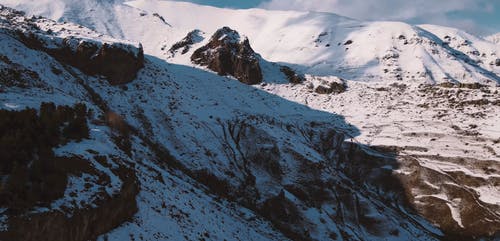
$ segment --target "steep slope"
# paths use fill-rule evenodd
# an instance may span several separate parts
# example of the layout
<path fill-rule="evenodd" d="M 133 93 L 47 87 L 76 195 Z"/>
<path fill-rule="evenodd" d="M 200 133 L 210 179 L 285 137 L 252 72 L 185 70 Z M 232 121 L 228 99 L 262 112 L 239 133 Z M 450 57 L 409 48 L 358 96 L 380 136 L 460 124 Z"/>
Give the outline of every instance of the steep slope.
<path fill-rule="evenodd" d="M 283 239 L 283 235 L 296 240 L 352 239 L 357 240 L 434 240 L 444 238 L 468 240 L 497 232 L 499 219 L 498 186 L 499 160 L 498 105 L 498 67 L 490 64 L 499 49 L 493 44 L 457 30 L 434 26 L 412 26 L 401 23 L 362 23 L 330 14 L 219 9 L 188 4 L 152 1 L 137 1 L 128 4 L 105 5 L 116 21 L 108 22 L 126 38 L 142 42 L 146 53 L 144 67 L 133 82 L 114 87 L 97 77 L 77 74 L 109 108 L 123 116 L 135 131 L 132 136 L 133 161 L 141 184 L 138 200 L 139 210 L 134 219 L 100 239 L 120 240 L 131 236 L 148 240 L 175 238 L 194 239 Z M 262 61 L 264 84 L 257 86 L 245 86 L 230 78 L 221 77 L 193 65 L 190 58 L 195 51 L 209 42 L 209 37 L 222 26 L 228 26 L 249 37 L 249 43 L 264 59 L 281 62 L 307 75 L 303 84 L 288 84 L 278 64 Z M 185 53 L 172 54 L 171 47 L 194 30 L 196 41 L 187 41 L 190 46 Z M 30 92 L 7 88 L 8 93 L 18 93 L 7 99 L 5 107 L 23 105 L 21 99 Z M 332 83 L 347 84 L 347 91 L 338 95 L 316 89 Z M 80 16 L 74 19 L 85 25 L 103 18 L 99 13 L 90 20 Z M 73 96 L 73 88 L 60 87 L 56 95 Z M 459 83 L 478 82 L 491 85 L 463 84 L 424 85 L 449 81 Z M 30 99 L 35 102 L 48 97 L 44 91 Z M 21 62 L 27 70 L 46 71 Z M 187 12 L 193 13 L 192 17 L 178 16 Z M 223 223 L 216 230 L 211 223 Z M 208 209 L 192 208 L 208 204 Z M 53 83 L 49 77 L 40 82 Z M 78 84 L 80 91 L 88 90 Z M 84 99 L 85 95 L 71 98 Z M 171 156 L 163 155 L 168 149 Z"/>
<path fill-rule="evenodd" d="M 347 79 L 384 81 L 389 80 L 400 80 L 432 83 L 449 82 L 477 82 L 493 84 L 498 83 L 498 67 L 489 64 L 496 59 L 499 47 L 481 39 L 472 36 L 459 30 L 434 26 L 411 26 L 406 24 L 393 22 L 360 22 L 325 13 L 289 12 L 272 12 L 256 9 L 236 11 L 168 1 L 134 1 L 127 4 L 152 13 L 159 13 L 172 27 L 172 32 L 184 31 L 184 34 L 196 28 L 210 34 L 222 26 L 228 26 L 248 36 L 254 49 L 269 61 L 286 63 L 295 65 L 305 73 L 324 75 L 337 75 Z M 162 36 L 166 46 L 172 45 L 172 40 L 167 36 Z M 128 38 L 136 39 L 135 33 L 123 30 Z M 189 18 L 178 13 L 191 12 Z"/>
<path fill-rule="evenodd" d="M 5 200 L 4 189 L 11 179 L 2 172 L 2 196 L 0 240 L 93 240 L 128 221 L 134 221 L 129 224 L 125 238 L 145 237 L 149 240 L 166 239 L 196 239 L 210 234 L 215 239 L 235 240 L 242 237 L 249 240 L 284 240 L 284 236 L 274 231 L 270 225 L 245 208 L 226 205 L 207 193 L 203 187 L 188 177 L 165 167 L 165 156 L 161 156 L 145 143 L 149 140 L 143 138 L 132 129 L 127 131 L 126 124 L 89 85 L 90 81 L 110 86 L 102 76 L 93 77 L 85 74 L 78 69 L 44 51 L 25 44 L 17 33 L 28 34 L 32 29 L 49 44 L 56 46 L 60 42 L 56 36 L 63 34 L 76 38 L 84 35 L 96 43 L 103 44 L 110 41 L 121 44 L 125 50 L 135 47 L 111 38 L 104 39 L 86 28 L 78 27 L 69 33 L 66 29 L 71 29 L 76 26 L 72 24 L 59 24 L 43 19 L 27 19 L 18 12 L 2 7 L 1 11 L 0 49 L 2 76 L 0 94 L 1 110 L 20 111 L 28 107 L 41 112 L 39 103 L 50 102 L 59 105 L 71 105 L 82 102 L 89 108 L 89 137 L 79 141 L 70 141 L 53 148 L 54 155 L 61 159 L 57 165 L 72 167 L 67 174 L 67 182 L 58 181 L 57 185 L 66 185 L 63 189 L 64 195 L 46 205 L 38 205 L 21 210 L 3 205 Z M 12 76 L 3 75 L 4 71 L 14 71 Z M 206 226 L 210 222 L 217 223 L 217 230 L 214 225 Z M 117 235 L 116 240 L 123 240 L 124 236 Z M 147 223 L 148 228 L 136 229 Z M 193 209 L 193 205 L 204 208 Z M 225 222 L 229 225 L 219 225 Z M 164 225 L 170 226 L 165 230 Z"/>
<path fill-rule="evenodd" d="M 96 104 L 89 101 L 89 94 L 77 77 L 76 79 L 70 66 L 55 59 L 46 52 L 28 47 L 24 42 L 26 36 L 35 36 L 47 46 L 57 48 L 61 39 L 40 28 L 46 27 L 58 29 L 63 28 L 71 29 L 75 25 L 62 25 L 43 19 L 26 18 L 21 13 L 0 6 L 1 69 L 2 73 L 0 96 L 1 108 L 17 113 L 28 107 L 33 111 L 38 110 L 40 121 L 44 123 L 36 129 L 38 138 L 53 137 L 42 141 L 51 143 L 51 151 L 36 151 L 40 146 L 34 146 L 35 155 L 30 158 L 17 161 L 12 172 L 2 170 L 2 199 L 0 240 L 65 240 L 69 239 L 82 240 L 92 239 L 114 228 L 134 215 L 136 208 L 135 197 L 138 191 L 135 174 L 127 163 L 131 160 L 112 140 L 115 135 L 109 128 L 96 122 L 89 122 L 91 114 L 102 115 L 102 111 Z M 27 196 L 22 196 L 13 205 L 6 203 L 12 196 L 9 192 L 10 183 L 21 185 L 20 189 L 28 192 Z M 79 131 L 84 133 L 77 138 L 58 137 L 58 131 L 52 128 L 58 121 L 63 123 L 63 128 L 60 132 L 65 136 L 81 126 L 86 126 Z M 64 121 L 72 118 L 71 108 L 64 105 L 77 106 L 86 106 L 78 112 L 79 122 L 72 121 L 65 127 Z M 29 163 L 21 173 L 28 172 L 30 179 L 25 179 L 15 169 L 21 167 L 23 162 Z M 61 188 L 62 195 L 44 201 L 44 196 Z M 16 206 L 31 199 L 40 191 L 42 198 L 35 198 L 32 202 L 20 207 Z M 8 130 L 2 127 L 2 139 L 8 142 Z M 18 129 L 16 133 L 21 133 L 21 124 L 11 124 L 11 129 Z M 24 120 L 20 118 L 17 123 L 34 123 L 33 119 Z M 4 154 L 22 147 L 18 145 L 9 150 L 2 149 Z M 135 46 L 123 43 L 123 51 Z M 31 144 L 37 139 L 30 136 L 26 141 Z M 82 27 L 79 34 L 89 33 Z M 92 40 L 99 41 L 95 34 Z M 5 112 L 1 120 L 6 121 Z M 60 31 L 61 35 L 68 32 Z"/>
<path fill-rule="evenodd" d="M 434 26 L 412 26 L 407 24 L 394 22 L 361 22 L 332 14 L 282 11 L 268 11 L 259 9 L 239 10 L 222 9 L 174 1 L 133 1 L 122 4 L 102 4 L 96 0 L 85 3 L 66 2 L 61 19 L 68 19 L 112 35 L 142 42 L 147 47 L 146 52 L 157 56 L 169 54 L 167 50 L 189 32 L 196 29 L 209 34 L 224 26 L 232 28 L 249 37 L 250 43 L 256 51 L 269 61 L 287 63 L 306 73 L 320 75 L 336 75 L 343 78 L 367 81 L 393 81 L 400 80 L 423 83 L 460 82 L 472 83 L 477 82 L 493 85 L 499 82 L 499 67 L 490 64 L 496 62 L 499 46 L 456 29 Z M 31 13 L 45 13 L 38 8 L 25 7 Z M 188 64 L 187 58 L 172 61 L 183 64 Z M 15 6 L 24 7 L 22 3 L 16 2 Z M 99 26 L 99 22 L 105 23 L 107 27 Z"/>
<path fill-rule="evenodd" d="M 328 113 L 315 111 L 220 76 L 187 67 L 172 65 L 151 56 L 146 56 L 145 65 L 133 82 L 115 87 L 99 77 L 92 77 L 39 49 L 31 49 L 9 33 L 9 27 L 16 28 L 19 24 L 30 23 L 41 28 L 47 21 L 38 20 L 33 22 L 8 9 L 2 8 L 2 15 L 20 20 L 16 22 L 5 22 L 2 47 L 3 62 L 17 64 L 38 74 L 38 85 L 18 86 L 5 86 L 1 96 L 2 108 L 21 109 L 26 106 L 36 107 L 39 102 L 50 99 L 59 103 L 71 103 L 85 100 L 94 113 L 89 141 L 72 143 L 57 149 L 55 153 L 86 157 L 94 167 L 124 165 L 134 172 L 140 187 L 136 196 L 137 212 L 131 220 L 122 224 L 119 228 L 98 238 L 105 240 L 120 240 L 124 238 L 156 239 L 207 239 L 284 240 L 283 235 L 296 240 L 312 239 L 317 240 L 339 237 L 366 240 L 382 240 L 391 236 L 406 239 L 417 236 L 433 241 L 441 232 L 404 207 L 405 203 L 391 198 L 386 202 L 379 200 L 385 189 L 395 197 L 401 195 L 401 189 L 388 189 L 378 183 L 389 177 L 388 172 L 379 173 L 375 170 L 386 170 L 389 159 L 381 158 L 377 164 L 366 164 L 365 150 L 349 145 L 343 143 L 344 135 L 356 135 L 356 130 L 345 123 L 341 117 Z M 82 240 L 91 239 L 110 228 L 100 224 L 106 218 L 93 216 L 91 209 L 78 209 L 79 205 L 97 200 L 96 195 L 80 190 L 77 176 L 66 189 L 72 193 L 64 196 L 70 203 L 60 208 L 57 201 L 45 209 L 34 209 L 30 221 L 17 222 L 9 208 L 2 209 L 3 233 L 8 238 L 29 234 L 28 240 L 68 239 L 73 232 L 80 234 L 71 238 Z M 67 226 L 65 236 L 53 225 L 79 223 L 73 219 L 81 216 L 86 217 L 80 222 L 96 224 L 102 229 L 95 229 L 85 225 Z M 99 202 L 94 207 L 115 210 L 131 202 L 117 200 L 111 209 Z M 23 232 L 30 224 L 41 229 L 29 228 L 32 232 Z M 53 211 L 60 221 L 50 221 Z M 70 26 L 54 24 L 56 30 Z M 357 156 L 357 161 L 350 164 L 346 161 Z M 131 126 L 127 125 L 116 113 L 122 115 Z M 377 190 L 363 186 L 369 182 Z M 80 214 L 65 218 L 68 212 Z M 71 201 L 71 197 L 78 197 L 76 204 Z M 110 218 L 107 212 L 96 212 Z M 91 228 L 74 230 L 79 227 Z"/>

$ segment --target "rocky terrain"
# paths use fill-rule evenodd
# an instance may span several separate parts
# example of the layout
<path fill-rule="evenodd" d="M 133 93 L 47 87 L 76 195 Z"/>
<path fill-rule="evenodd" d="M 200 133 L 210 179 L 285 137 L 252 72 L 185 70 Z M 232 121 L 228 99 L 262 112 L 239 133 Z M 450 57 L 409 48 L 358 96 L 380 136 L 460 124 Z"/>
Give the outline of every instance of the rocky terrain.
<path fill-rule="evenodd" d="M 24 16 L 21 12 L 12 12 L 3 9 L 2 29 L 6 34 L 11 35 L 20 41 L 29 48 L 45 52 L 60 61 L 68 64 L 77 68 L 86 74 L 93 75 L 99 74 L 107 77 L 111 84 L 122 84 L 132 81 L 136 76 L 137 71 L 142 68 L 144 59 L 142 46 L 109 41 L 99 37 L 100 34 L 84 29 L 80 26 L 72 25 L 62 26 L 50 20 L 33 17 L 29 18 Z"/>
<path fill-rule="evenodd" d="M 241 38 L 238 32 L 227 27 L 223 27 L 215 32 L 208 44 L 198 49 L 192 54 L 191 59 L 193 63 L 205 66 L 221 75 L 231 75 L 243 83 L 248 84 L 259 84 L 262 80 L 262 73 L 258 57 L 251 47 L 247 38 Z"/>
<path fill-rule="evenodd" d="M 429 25 L 417 26 L 388 22 L 360 22 L 331 14 L 276 11 L 219 9 L 186 3 L 159 1 L 105 2 L 60 0 L 43 7 L 23 1 L 14 5 L 28 14 L 2 6 L 0 12 L 0 114 L 24 121 L 0 121 L 3 152 L 10 153 L 11 138 L 28 147 L 30 156 L 19 155 L 16 168 L 3 164 L 0 189 L 0 240 L 498 240 L 500 221 L 500 94 L 500 69 L 496 64 L 500 48 L 493 40 L 486 40 L 455 29 Z M 41 190 L 50 183 L 61 184 L 53 196 L 43 197 Z M 17 132 L 41 137 L 31 144 Z M 13 204 L 14 198 L 31 201 L 21 207 Z M 47 177 L 41 178 L 36 163 L 41 162 Z M 180 16 L 188 9 L 196 17 L 192 19 Z M 42 14 L 60 21 L 29 15 Z"/>

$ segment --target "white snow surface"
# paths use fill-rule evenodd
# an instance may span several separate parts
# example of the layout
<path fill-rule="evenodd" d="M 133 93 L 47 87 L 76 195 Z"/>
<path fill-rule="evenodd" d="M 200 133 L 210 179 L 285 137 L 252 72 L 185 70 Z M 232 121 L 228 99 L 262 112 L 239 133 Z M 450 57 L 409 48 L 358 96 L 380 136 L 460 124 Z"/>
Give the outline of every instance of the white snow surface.
<path fill-rule="evenodd" d="M 176 158 L 195 170 L 206 168 L 221 173 L 236 168 L 229 158 L 220 152 L 224 143 L 213 142 L 223 137 L 219 130 L 225 122 L 256 117 L 252 124 L 265 131 L 272 137 L 314 162 L 320 163 L 323 159 L 306 140 L 269 123 L 266 118 L 279 120 L 284 124 L 292 123 L 300 126 L 319 120 L 346 134 L 348 139 L 367 145 L 404 147 L 402 154 L 416 158 L 420 166 L 447 175 L 458 173 L 485 181 L 488 185 L 466 187 L 477 194 L 479 200 L 495 207 L 500 217 L 500 187 L 493 183 L 500 177 L 500 106 L 494 102 L 499 101 L 500 67 L 494 64 L 500 54 L 497 36 L 481 38 L 456 29 L 432 25 L 415 26 L 399 22 L 363 22 L 327 13 L 276 11 L 258 9 L 232 10 L 171 1 L 143 0 L 127 2 L 76 1 L 64 0 L 39 2 L 0 0 L 1 4 L 20 8 L 31 14 L 43 15 L 58 20 L 72 21 L 90 28 L 81 30 L 77 25 L 65 24 L 72 32 L 56 31 L 60 37 L 82 34 L 86 38 L 98 42 L 123 42 L 136 46 L 141 43 L 147 55 L 145 68 L 134 82 L 127 85 L 127 91 L 108 86 L 97 78 L 90 78 L 89 82 L 106 100 L 113 109 L 123 114 L 134 127 L 144 126 L 138 112 L 153 124 L 145 133 L 154 133 L 154 138 L 168 148 Z M 100 239 L 123 240 L 133 235 L 146 240 L 195 239 L 211 228 L 212 239 L 247 240 L 285 239 L 265 221 L 254 218 L 255 214 L 241 207 L 228 208 L 193 186 L 193 181 L 184 179 L 147 160 L 146 150 L 144 164 L 137 169 L 153 169 L 167 181 L 163 184 L 145 171 L 139 172 L 141 183 L 147 184 L 138 197 L 139 211 L 134 221 L 123 225 Z M 252 48 L 263 57 L 264 85 L 245 86 L 230 77 L 221 77 L 191 63 L 189 57 L 192 51 L 205 44 L 216 30 L 226 25 L 249 38 Z M 18 52 L 13 51 L 24 47 L 2 35 L 2 54 L 17 57 L 14 61 L 38 70 L 47 84 L 47 92 L 15 92 L 0 96 L 0 108 L 17 109 L 37 107 L 41 99 L 58 103 L 73 103 L 86 98 L 80 86 L 67 80 L 73 78 L 65 71 L 60 77 L 41 67 L 48 57 L 28 49 Z M 316 86 L 320 78 L 337 82 L 342 78 L 348 84 L 348 90 L 338 95 L 319 95 L 305 84 L 293 85 L 284 82 L 277 64 L 287 65 L 306 75 L 309 82 Z M 428 195 L 445 199 L 455 222 L 462 228 L 460 200 L 449 198 L 437 187 L 441 186 L 430 178 L 425 180 L 434 193 L 416 189 L 413 194 L 417 197 Z M 167 50 L 194 28 L 202 31 L 204 40 L 195 44 L 187 54 L 173 57 Z M 319 217 L 339 211 L 327 206 L 320 209 L 307 210 L 308 219 L 318 221 L 316 238 L 325 238 L 328 233 L 338 233 L 338 227 L 328 219 L 327 224 L 319 224 Z M 481 89 L 464 89 L 427 86 L 446 82 L 459 83 L 479 83 L 488 85 Z M 272 188 L 276 181 L 264 174 L 257 178 L 258 185 L 272 193 L 279 193 Z M 490 103 L 483 105 L 466 104 L 460 107 L 454 104 L 483 99 Z M 295 176 L 296 163 L 284 161 L 283 166 Z M 400 229 L 400 237 L 411 237 L 420 231 Z M 387 236 L 377 237 L 364 233 L 364 239 L 390 240 Z M 413 174 L 404 167 L 395 171 L 402 175 Z M 103 145 L 112 153 L 116 148 L 110 143 Z M 101 33 L 128 40 L 120 41 L 96 33 Z M 168 204 L 166 209 L 159 208 L 163 198 Z M 491 170 L 485 171 L 482 163 L 487 163 Z M 458 156 L 472 161 L 455 161 Z M 50 22 L 41 29 L 57 24 Z M 223 221 L 228 224 L 214 228 Z M 174 215 L 182 220 L 171 220 Z M 97 133 L 93 141 L 99 142 Z M 270 143 L 258 143 L 265 147 Z M 376 217 L 377 210 L 371 210 Z"/>
<path fill-rule="evenodd" d="M 142 1 L 125 2 L 126 4 L 150 13 L 158 13 L 169 23 L 170 27 L 160 26 L 158 31 L 165 34 L 143 37 L 135 32 L 134 28 L 126 27 L 123 31 L 125 37 L 140 41 L 149 46 L 149 50 L 159 45 L 170 46 L 191 30 L 198 29 L 210 34 L 222 26 L 228 26 L 247 36 L 254 50 L 266 60 L 288 64 L 307 74 L 322 75 L 334 75 L 347 79 L 362 81 L 386 81 L 402 80 L 406 82 L 432 83 L 449 82 L 479 82 L 494 85 L 500 83 L 498 78 L 499 68 L 490 65 L 495 59 L 500 50 L 499 46 L 456 29 L 430 25 L 414 26 L 398 22 L 362 22 L 327 13 L 279 11 L 271 11 L 259 9 L 239 10 L 222 9 L 188 3 L 169 1 Z M 139 18 L 130 25 L 139 27 L 146 18 Z M 151 54 L 158 55 L 158 48 L 152 50 Z M 445 36 L 454 36 L 449 41 Z M 190 62 L 180 60 L 183 65 Z M 116 11 L 118 17 L 122 14 Z"/>
<path fill-rule="evenodd" d="M 157 56 L 169 54 L 161 49 L 165 46 L 169 47 L 181 39 L 189 32 L 195 29 L 211 34 L 223 26 L 227 26 L 248 37 L 253 48 L 266 60 L 290 65 L 307 74 L 322 75 L 334 75 L 347 79 L 383 82 L 398 80 L 423 83 L 460 82 L 478 82 L 491 85 L 499 84 L 500 67 L 492 65 L 500 53 L 500 46 L 482 38 L 474 36 L 458 29 L 431 25 L 414 26 L 400 22 L 363 22 L 328 13 L 285 11 L 272 11 L 260 9 L 235 10 L 203 6 L 185 2 L 152 0 L 139 0 L 122 3 L 118 1 L 87 1 L 57 0 L 43 7 L 23 1 L 0 1 L 0 3 L 26 10 L 30 14 L 40 14 L 60 20 L 69 20 L 115 37 L 141 42 L 145 47 L 146 53 Z M 189 58 L 170 61 L 189 64 Z M 59 8 L 51 6 L 65 6 Z"/>
<path fill-rule="evenodd" d="M 500 33 L 496 33 L 498 34 L 494 34 L 487 37 L 485 38 L 488 40 L 495 43 L 500 44 Z"/>

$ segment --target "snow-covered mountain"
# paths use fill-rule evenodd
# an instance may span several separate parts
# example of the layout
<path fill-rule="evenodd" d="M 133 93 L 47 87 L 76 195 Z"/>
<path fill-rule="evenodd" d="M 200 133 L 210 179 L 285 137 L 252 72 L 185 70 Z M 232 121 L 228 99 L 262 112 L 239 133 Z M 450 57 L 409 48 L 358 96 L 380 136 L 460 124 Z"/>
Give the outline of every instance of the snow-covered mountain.
<path fill-rule="evenodd" d="M 56 158 L 79 159 L 78 169 L 63 169 L 68 181 L 57 199 L 20 209 L 11 202 L 0 202 L 1 240 L 286 240 L 446 240 L 497 239 L 500 225 L 500 93 L 500 46 L 490 38 L 484 39 L 456 29 L 430 25 L 415 26 L 396 22 L 363 22 L 327 13 L 222 9 L 180 2 L 148 0 L 127 2 L 61 0 L 40 2 L 0 0 L 0 3 L 26 11 L 27 15 L 8 8 L 1 8 L 0 35 L 0 106 L 8 116 L 29 106 L 42 112 L 41 102 L 52 102 L 57 106 L 83 104 L 89 109 L 87 119 L 89 135 L 81 140 L 63 139 L 52 148 Z M 22 175 L 9 169 L 2 174 L 3 184 L 11 188 L 14 178 Z M 18 197 L 5 189 L 0 189 L 0 197 Z M 30 178 L 27 186 L 46 182 Z M 32 14 L 45 16 L 59 21 L 52 21 Z"/>
<path fill-rule="evenodd" d="M 486 38 L 486 39 L 498 44 L 499 42 L 500 44 L 500 33 L 496 33 L 498 34 L 491 35 Z"/>
<path fill-rule="evenodd" d="M 147 52 L 157 55 L 163 49 L 182 39 L 188 32 L 197 29 L 209 35 L 222 26 L 228 26 L 249 37 L 251 44 L 256 51 L 269 61 L 293 65 L 302 72 L 319 75 L 335 75 L 347 79 L 383 81 L 399 80 L 426 83 L 457 82 L 478 82 L 495 85 L 500 82 L 498 78 L 499 70 L 495 64 L 500 47 L 480 37 L 476 37 L 457 29 L 428 25 L 414 26 L 398 22 L 362 22 L 327 13 L 272 11 L 258 9 L 240 10 L 221 9 L 174 1 L 155 1 L 141 0 L 116 4 L 104 1 L 60 1 L 54 1 L 45 8 L 32 4 L 15 1 L 14 7 L 26 8 L 30 14 L 44 14 L 62 20 L 72 21 L 119 38 L 124 38 L 138 41 L 144 44 Z M 51 8 L 52 5 L 62 5 L 64 10 Z"/>

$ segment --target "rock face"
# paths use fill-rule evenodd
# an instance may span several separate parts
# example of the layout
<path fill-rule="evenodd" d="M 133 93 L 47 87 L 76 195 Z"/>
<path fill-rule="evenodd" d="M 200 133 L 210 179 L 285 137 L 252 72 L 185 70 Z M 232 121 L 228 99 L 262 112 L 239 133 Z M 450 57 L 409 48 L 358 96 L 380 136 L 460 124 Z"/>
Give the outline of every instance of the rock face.
<path fill-rule="evenodd" d="M 102 75 L 108 78 L 109 83 L 113 85 L 124 84 L 128 83 L 135 79 L 139 70 L 144 66 L 144 58 L 142 46 L 136 48 L 122 44 L 112 43 L 101 43 L 93 41 L 71 37 L 64 38 L 59 46 L 55 47 L 51 46 L 46 46 L 44 41 L 38 36 L 30 33 L 19 33 L 21 39 L 28 47 L 41 50 L 47 53 L 55 58 L 59 61 L 68 64 L 77 68 L 83 72 L 90 75 Z"/>
<path fill-rule="evenodd" d="M 88 28 L 86 32 L 82 27 L 60 24 L 51 20 L 33 17 L 29 18 L 25 16 L 23 12 L 18 11 L 5 7 L 1 7 L 0 20 L 0 29 L 4 32 L 26 45 L 29 48 L 45 52 L 64 64 L 68 64 L 79 69 L 86 74 L 91 75 L 100 75 L 105 76 L 112 85 L 128 83 L 135 79 L 138 71 L 144 66 L 144 58 L 143 49 L 141 44 L 121 42 L 108 37 L 104 37 Z M 80 31 L 75 31 L 68 28 L 75 28 Z"/>
<path fill-rule="evenodd" d="M 208 44 L 196 50 L 191 57 L 193 63 L 205 66 L 221 75 L 229 75 L 233 76 L 243 83 L 251 85 L 260 83 L 263 79 L 258 57 L 251 47 L 247 38 L 242 40 L 238 32 L 227 27 L 223 27 L 215 32 Z"/>
<path fill-rule="evenodd" d="M 500 66 L 500 59 L 496 59 L 495 61 L 495 65 L 498 66 Z"/>
<path fill-rule="evenodd" d="M 116 171 L 123 182 L 120 192 L 99 202 L 99 206 L 85 209 L 75 210 L 70 217 L 63 213 L 58 211 L 43 213 L 39 213 L 29 216 L 18 216 L 9 218 L 9 231 L 0 232 L 0 240 L 21 240 L 56 241 L 73 240 L 77 241 L 96 240 L 98 236 L 111 230 L 133 217 L 137 210 L 136 196 L 139 191 L 138 181 L 133 170 L 123 166 Z"/>
<path fill-rule="evenodd" d="M 305 81 L 305 77 L 302 75 L 298 74 L 291 68 L 287 66 L 282 66 L 281 65 L 280 70 L 286 77 L 288 79 L 290 83 L 295 84 L 299 84 Z"/>
<path fill-rule="evenodd" d="M 185 37 L 180 41 L 174 44 L 169 50 L 170 53 L 175 57 L 175 53 L 182 49 L 181 54 L 183 55 L 187 53 L 191 48 L 192 44 L 200 43 L 204 39 L 200 30 L 194 30 L 190 32 L 189 32 L 186 37 Z"/>
<path fill-rule="evenodd" d="M 494 177 L 486 178 L 478 176 L 473 176 L 463 172 L 455 170 L 446 170 L 441 173 L 426 166 L 418 161 L 422 159 L 433 161 L 438 161 L 452 163 L 458 163 L 469 167 L 474 171 L 482 171 L 486 173 L 493 173 L 500 170 L 500 165 L 494 161 L 490 160 L 485 160 L 462 158 L 442 157 L 438 155 L 431 155 L 411 156 L 401 155 L 402 161 L 401 172 L 406 174 L 399 174 L 405 189 L 410 190 L 407 195 L 417 211 L 424 217 L 437 225 L 454 240 L 473 240 L 483 236 L 490 236 L 497 235 L 500 222 L 498 219 L 499 206 L 494 204 L 489 203 L 480 197 L 479 193 L 473 189 L 478 187 L 491 185 L 489 183 L 499 184 L 500 178 Z"/>
<path fill-rule="evenodd" d="M 87 55 L 82 55 L 82 53 L 86 53 L 86 50 L 93 50 L 93 48 L 88 49 L 82 46 L 80 52 L 80 46 L 76 53 L 75 52 L 76 57 L 80 57 L 80 62 L 75 63 L 75 66 L 80 66 L 83 70 L 90 74 L 101 74 L 108 77 L 111 84 L 122 84 L 130 82 L 136 78 L 137 73 L 144 65 L 144 57 L 142 47 L 135 53 L 126 51 L 120 47 L 108 44 L 103 44 L 89 59 Z"/>

